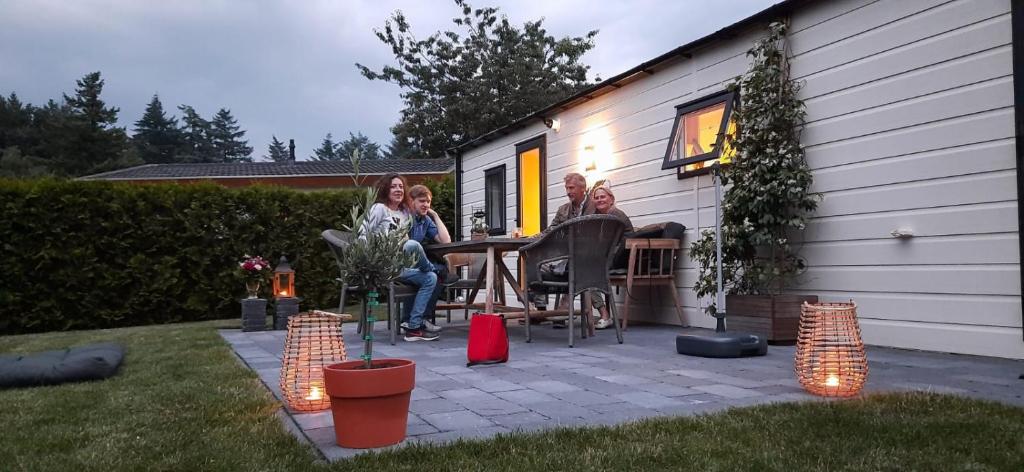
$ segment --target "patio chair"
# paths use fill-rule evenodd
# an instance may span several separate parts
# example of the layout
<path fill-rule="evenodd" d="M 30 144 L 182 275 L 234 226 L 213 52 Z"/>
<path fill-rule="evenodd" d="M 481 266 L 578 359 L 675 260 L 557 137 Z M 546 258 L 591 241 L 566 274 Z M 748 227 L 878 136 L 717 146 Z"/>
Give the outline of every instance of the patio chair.
<path fill-rule="evenodd" d="M 466 254 L 468 259 L 452 265 L 452 270 L 457 273 L 466 267 L 466 276 L 447 286 L 448 301 L 444 303 L 438 303 L 437 310 L 446 310 L 446 322 L 451 323 L 451 310 L 464 309 L 465 320 L 468 320 L 469 308 L 475 301 L 470 298 L 486 263 L 486 255 L 478 253 Z M 494 284 L 494 300 L 504 304 L 505 298 L 503 280 Z M 455 301 L 460 294 L 466 297 L 464 302 Z M 485 288 L 480 289 L 486 292 Z"/>
<path fill-rule="evenodd" d="M 527 299 L 534 294 L 563 294 L 569 296 L 568 319 L 569 347 L 574 345 L 574 298 L 590 289 L 605 295 L 606 304 L 610 309 L 618 342 L 623 343 L 622 333 L 618 323 L 617 309 L 610 290 L 609 271 L 617 247 L 621 241 L 625 225 L 612 215 L 591 215 L 573 219 L 545 231 L 538 240 L 519 249 L 519 254 L 525 258 Z M 565 260 L 566 272 L 564 276 L 546 277 L 541 270 L 542 265 Z M 528 303 L 525 309 L 526 342 L 531 342 L 531 311 Z M 591 316 L 587 313 L 581 316 L 581 337 L 586 337 Z M 546 311 L 543 315 L 550 316 L 553 311 Z"/>
<path fill-rule="evenodd" d="M 399 314 L 399 304 L 414 299 L 418 288 L 393 279 L 386 288 L 388 299 L 387 307 L 388 313 L 388 328 L 390 332 L 390 341 L 393 346 L 396 342 L 401 316 L 392 314 Z M 352 233 L 329 229 L 322 232 L 322 238 L 326 241 L 340 268 L 340 258 L 344 251 L 355 237 Z M 336 280 L 341 284 L 339 308 L 339 313 L 344 312 L 345 302 L 349 294 L 364 295 L 366 291 L 362 287 L 346 285 L 339 276 Z M 362 333 L 366 328 L 366 321 L 364 317 L 360 317 L 357 327 L 357 333 Z"/>
<path fill-rule="evenodd" d="M 631 301 L 634 297 L 633 286 L 665 286 L 670 294 L 678 317 L 683 327 L 689 326 L 684 319 L 675 284 L 675 264 L 682 246 L 681 240 L 686 228 L 678 223 L 667 223 L 657 234 L 640 230 L 625 239 L 624 245 L 628 255 L 625 269 L 613 270 L 610 276 L 610 283 L 617 288 L 625 287 L 626 291 L 622 319 L 622 331 L 627 329 Z M 647 235 L 667 237 L 642 237 Z"/>

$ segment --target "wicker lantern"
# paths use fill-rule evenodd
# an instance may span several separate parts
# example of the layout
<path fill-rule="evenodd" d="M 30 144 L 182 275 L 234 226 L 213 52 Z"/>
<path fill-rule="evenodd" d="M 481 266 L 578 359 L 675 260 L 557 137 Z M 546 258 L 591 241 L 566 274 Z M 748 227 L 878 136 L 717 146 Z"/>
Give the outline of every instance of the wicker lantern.
<path fill-rule="evenodd" d="M 325 391 L 323 371 L 323 367 L 347 360 L 341 328 L 343 316 L 319 311 L 313 311 L 294 316 L 289 319 L 280 380 L 280 388 L 288 406 L 295 411 L 316 411 L 330 408 L 330 400 Z"/>
<path fill-rule="evenodd" d="M 800 383 L 808 392 L 818 395 L 832 397 L 847 397 L 855 395 L 860 392 L 866 381 L 868 373 L 868 366 L 856 313 L 856 304 L 852 302 L 846 303 L 828 303 L 810 304 L 805 302 L 802 306 L 795 359 L 795 371 Z"/>
<path fill-rule="evenodd" d="M 275 298 L 282 298 L 295 297 L 294 280 L 295 272 L 291 267 L 286 257 L 282 256 L 273 274 L 273 292 Z"/>

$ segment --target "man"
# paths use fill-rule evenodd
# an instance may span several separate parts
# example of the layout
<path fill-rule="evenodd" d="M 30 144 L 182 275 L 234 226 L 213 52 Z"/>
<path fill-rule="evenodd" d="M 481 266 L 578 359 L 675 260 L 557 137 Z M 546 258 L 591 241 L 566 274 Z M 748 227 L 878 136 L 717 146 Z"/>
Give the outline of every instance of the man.
<path fill-rule="evenodd" d="M 569 202 L 564 204 L 559 207 L 549 227 L 553 227 L 570 219 L 581 216 L 595 214 L 595 209 L 594 205 L 588 197 L 587 183 L 584 176 L 578 173 L 569 173 L 564 178 L 564 185 Z"/>
<path fill-rule="evenodd" d="M 591 215 L 595 213 L 594 203 L 588 197 L 588 189 L 585 177 L 578 173 L 569 173 L 564 178 L 564 187 L 569 201 L 558 208 L 555 215 L 548 228 L 552 228 L 561 223 L 580 216 Z M 565 268 L 564 263 L 556 263 L 546 265 L 541 268 L 543 278 L 560 278 L 559 272 L 564 272 Z M 546 309 L 547 295 L 535 295 L 534 304 L 541 310 Z M 560 308 L 567 308 L 567 298 L 563 298 Z M 557 327 L 565 324 L 556 322 Z"/>
<path fill-rule="evenodd" d="M 412 218 L 409 234 L 409 239 L 424 245 L 435 243 L 451 243 L 451 238 L 449 232 L 438 214 L 431 208 L 432 193 L 425 185 L 415 185 L 409 189 L 409 196 L 411 200 Z M 441 328 L 434 323 L 435 308 L 438 300 L 448 286 L 458 280 L 458 275 L 449 273 L 447 265 L 441 261 L 431 260 L 433 271 L 437 276 L 437 282 L 434 290 L 425 307 L 423 325 L 426 332 L 433 333 L 441 332 Z M 407 320 L 411 319 L 412 303 L 406 303 L 403 312 L 403 319 Z M 406 321 L 400 324 L 403 329 L 408 330 L 410 325 Z"/>

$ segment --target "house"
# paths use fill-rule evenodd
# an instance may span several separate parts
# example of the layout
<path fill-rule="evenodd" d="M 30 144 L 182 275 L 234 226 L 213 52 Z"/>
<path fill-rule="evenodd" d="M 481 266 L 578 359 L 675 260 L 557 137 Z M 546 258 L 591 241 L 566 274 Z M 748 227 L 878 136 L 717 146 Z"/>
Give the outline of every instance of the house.
<path fill-rule="evenodd" d="M 714 192 L 707 166 L 716 155 L 705 153 L 704 127 L 713 135 L 728 121 L 726 84 L 749 68 L 746 52 L 772 21 L 787 21 L 792 77 L 802 81 L 807 117 L 801 137 L 822 201 L 807 228 L 801 253 L 810 265 L 793 292 L 819 295 L 824 301 L 856 300 L 865 342 L 875 345 L 1023 359 L 1020 210 L 1022 148 L 1017 142 L 1024 119 L 1014 113 L 1024 88 L 1014 81 L 1015 71 L 1024 65 L 1024 2 L 1016 0 L 788 0 L 671 51 L 456 148 L 456 173 L 462 234 L 468 234 L 470 209 L 486 207 L 490 226 L 502 234 L 517 226 L 529 235 L 542 229 L 565 200 L 562 177 L 569 172 L 583 172 L 591 183 L 598 178 L 610 178 L 620 206 L 638 226 L 667 220 L 685 224 L 691 242 L 700 230 L 714 226 Z M 697 272 L 687 258 L 675 279 L 689 325 L 714 327 L 692 290 Z M 639 292 L 633 302 L 648 305 L 630 318 L 678 324 L 664 294 Z M 670 148 L 670 135 L 682 125 L 699 143 Z"/>
<path fill-rule="evenodd" d="M 306 190 L 331 189 L 355 186 L 355 170 L 350 161 L 296 161 L 288 162 L 220 163 L 194 164 L 150 164 L 82 177 L 81 180 L 96 180 L 123 181 L 137 183 L 155 183 L 166 182 L 189 183 L 210 181 L 227 187 L 238 187 L 259 184 L 277 185 Z M 430 179 L 440 179 L 454 171 L 453 159 L 391 159 L 387 160 L 365 160 L 360 163 L 358 185 L 373 185 L 380 176 L 389 173 L 399 173 L 406 177 L 411 185 Z"/>

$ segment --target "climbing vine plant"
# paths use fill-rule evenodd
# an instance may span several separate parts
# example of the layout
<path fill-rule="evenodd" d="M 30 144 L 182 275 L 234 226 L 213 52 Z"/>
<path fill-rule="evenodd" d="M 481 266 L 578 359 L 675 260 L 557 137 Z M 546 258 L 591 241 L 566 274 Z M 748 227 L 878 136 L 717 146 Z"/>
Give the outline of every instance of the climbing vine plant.
<path fill-rule="evenodd" d="M 811 192 L 812 176 L 799 141 L 805 115 L 804 103 L 797 97 L 800 85 L 790 77 L 788 60 L 785 53 L 786 24 L 772 23 L 767 36 L 757 42 L 747 55 L 753 59 L 750 69 L 728 87 L 741 91 L 743 99 L 734 107 L 735 133 L 726 136 L 726 143 L 736 151 L 732 164 L 722 170 L 722 183 L 727 186 L 722 203 L 722 247 L 723 283 L 730 294 L 779 294 L 804 266 L 790 240 L 792 232 L 804 230 L 808 215 L 816 209 L 820 196 Z M 699 266 L 699 276 L 694 290 L 700 298 L 716 293 L 716 256 L 714 231 L 706 229 L 690 248 L 690 254 Z M 715 315 L 716 305 L 707 306 L 708 314 Z"/>

